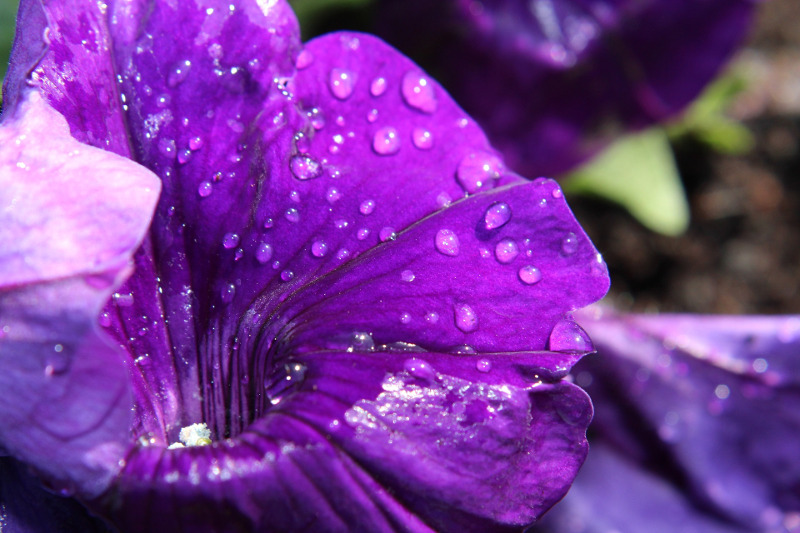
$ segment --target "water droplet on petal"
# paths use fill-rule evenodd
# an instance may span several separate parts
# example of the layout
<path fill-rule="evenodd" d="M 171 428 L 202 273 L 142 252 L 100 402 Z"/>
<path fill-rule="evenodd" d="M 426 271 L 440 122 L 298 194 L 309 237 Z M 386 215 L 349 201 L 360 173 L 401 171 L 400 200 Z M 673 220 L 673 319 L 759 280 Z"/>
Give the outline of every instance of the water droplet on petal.
<path fill-rule="evenodd" d="M 436 373 L 433 367 L 428 362 L 421 359 L 412 358 L 405 361 L 404 364 L 404 368 L 408 373 L 417 378 L 431 381 L 435 379 Z"/>
<path fill-rule="evenodd" d="M 422 150 L 427 150 L 433 147 L 433 136 L 431 132 L 425 128 L 417 127 L 412 132 L 412 140 L 415 147 Z"/>
<path fill-rule="evenodd" d="M 400 138 L 396 129 L 392 127 L 383 127 L 375 132 L 373 139 L 373 148 L 376 153 L 380 155 L 392 155 L 398 152 L 400 148 Z"/>
<path fill-rule="evenodd" d="M 549 339 L 549 350 L 558 352 L 569 353 L 580 353 L 593 350 L 593 346 L 587 333 L 575 322 L 569 319 L 563 319 L 556 324 L 551 333 Z"/>
<path fill-rule="evenodd" d="M 305 49 L 301 50 L 296 59 L 295 63 L 296 69 L 300 70 L 304 69 L 311 65 L 314 59 L 314 57 L 312 53 Z"/>
<path fill-rule="evenodd" d="M 234 297 L 236 289 L 235 285 L 229 284 L 222 288 L 221 293 L 221 298 L 223 302 L 228 303 L 232 301 Z"/>
<path fill-rule="evenodd" d="M 405 270 L 401 272 L 401 279 L 406 282 L 410 282 L 414 280 L 415 278 L 415 274 L 410 270 Z"/>
<path fill-rule="evenodd" d="M 331 70 L 329 80 L 329 87 L 333 95 L 340 100 L 345 100 L 352 94 L 355 82 L 354 74 L 351 72 L 344 69 L 335 68 Z"/>
<path fill-rule="evenodd" d="M 203 145 L 203 140 L 201 137 L 197 136 L 192 138 L 191 138 L 188 143 L 189 149 L 195 151 L 200 149 Z"/>
<path fill-rule="evenodd" d="M 262 242 L 259 245 L 255 253 L 256 260 L 262 264 L 266 264 L 272 258 L 273 252 L 271 245 Z"/>
<path fill-rule="evenodd" d="M 326 255 L 328 251 L 328 245 L 323 241 L 319 240 L 313 242 L 311 248 L 311 253 L 316 257 L 320 258 Z"/>
<path fill-rule="evenodd" d="M 263 226 L 265 229 L 271 229 L 274 225 L 274 220 L 271 218 L 267 218 L 264 223 Z"/>
<path fill-rule="evenodd" d="M 175 87 L 186 79 L 191 68 L 191 61 L 185 59 L 174 66 L 168 75 L 167 82 L 170 87 Z"/>
<path fill-rule="evenodd" d="M 357 235 L 357 239 L 361 241 L 365 240 L 368 236 L 370 232 L 371 231 L 367 228 L 362 228 L 358 230 Z"/>
<path fill-rule="evenodd" d="M 194 153 L 188 148 L 179 151 L 177 157 L 178 162 L 182 165 L 188 163 L 191 159 Z"/>
<path fill-rule="evenodd" d="M 280 276 L 283 281 L 287 281 L 291 280 L 294 276 L 293 272 L 289 270 L 283 270 L 280 275 Z"/>
<path fill-rule="evenodd" d="M 562 242 L 562 253 L 565 255 L 572 255 L 577 251 L 579 244 L 576 234 L 569 232 Z"/>
<path fill-rule="evenodd" d="M 373 109 L 368 112 L 368 113 L 366 117 L 367 122 L 372 123 L 374 123 L 377 119 L 379 114 L 377 109 Z"/>
<path fill-rule="evenodd" d="M 290 158 L 290 169 L 293 176 L 299 180 L 307 180 L 317 178 L 322 174 L 322 165 L 311 157 L 306 155 L 295 155 Z"/>
<path fill-rule="evenodd" d="M 430 79 L 420 71 L 413 70 L 406 73 L 402 80 L 401 92 L 404 100 L 410 107 L 429 114 L 435 112 L 437 105 L 437 101 L 434 87 Z"/>
<path fill-rule="evenodd" d="M 339 250 L 338 251 L 336 255 L 337 259 L 341 261 L 347 259 L 350 255 L 350 251 L 346 249 L 343 248 Z"/>
<path fill-rule="evenodd" d="M 372 337 L 369 333 L 361 332 L 356 332 L 351 336 L 348 348 L 345 350 L 348 352 L 361 352 L 374 351 L 375 347 L 375 343 Z"/>
<path fill-rule="evenodd" d="M 369 215 L 374 211 L 375 207 L 375 200 L 369 199 L 364 201 L 360 204 L 359 209 L 360 213 L 364 215 Z"/>
<path fill-rule="evenodd" d="M 198 188 L 198 192 L 199 196 L 204 198 L 209 196 L 212 193 L 213 187 L 212 183 L 208 181 L 204 181 L 199 184 Z"/>
<path fill-rule="evenodd" d="M 332 204 L 339 200 L 341 197 L 341 192 L 335 187 L 329 187 L 326 193 L 326 198 L 329 203 Z"/>
<path fill-rule="evenodd" d="M 440 229 L 435 236 L 435 247 L 441 254 L 452 256 L 456 256 L 459 254 L 460 248 L 459 240 L 456 234 L 452 230 L 446 229 Z"/>
<path fill-rule="evenodd" d="M 386 79 L 382 77 L 379 77 L 374 79 L 371 83 L 370 88 L 370 93 L 375 97 L 382 95 L 385 91 L 387 87 L 387 83 Z"/>
<path fill-rule="evenodd" d="M 439 317 L 438 313 L 434 312 L 430 312 L 425 315 L 425 321 L 431 324 L 435 324 L 438 323 Z"/>
<path fill-rule="evenodd" d="M 395 240 L 397 237 L 393 227 L 385 227 L 380 230 L 379 234 L 379 238 L 381 242 L 385 242 L 389 240 Z"/>
<path fill-rule="evenodd" d="M 446 192 L 441 192 L 436 199 L 437 206 L 441 208 L 449 207 L 452 202 L 452 197 Z"/>
<path fill-rule="evenodd" d="M 405 324 L 409 324 L 411 322 L 412 318 L 410 314 L 406 312 L 404 312 L 403 314 L 402 312 L 400 319 L 401 323 Z"/>
<path fill-rule="evenodd" d="M 505 264 L 512 262 L 519 254 L 519 250 L 515 241 L 507 238 L 498 242 L 495 248 L 495 256 L 498 262 Z"/>
<path fill-rule="evenodd" d="M 525 265 L 519 269 L 518 274 L 519 279 L 524 283 L 530 285 L 536 284 L 540 281 L 542 276 L 540 270 L 534 266 L 530 265 Z"/>
<path fill-rule="evenodd" d="M 460 184 L 468 193 L 473 193 L 485 187 L 490 187 L 494 179 L 498 178 L 503 170 L 503 164 L 497 156 L 484 152 L 470 153 L 462 159 L 457 170 L 457 177 Z"/>
<path fill-rule="evenodd" d="M 286 210 L 285 214 L 285 218 L 290 222 L 295 223 L 299 221 L 300 217 L 298 210 L 295 208 L 290 208 Z"/>
<path fill-rule="evenodd" d="M 166 138 L 160 138 L 158 142 L 158 147 L 160 152 L 167 157 L 174 158 L 176 154 L 176 144 L 174 140 Z"/>
<path fill-rule="evenodd" d="M 481 359 L 476 362 L 476 369 L 481 372 L 486 373 L 490 372 L 492 367 L 491 361 L 487 359 Z"/>
<path fill-rule="evenodd" d="M 552 197 L 558 199 L 563 197 L 563 193 L 560 187 L 556 186 L 552 191 L 551 193 Z"/>
<path fill-rule="evenodd" d="M 491 230 L 499 228 L 505 225 L 511 219 L 512 213 L 508 204 L 503 202 L 498 202 L 493 204 L 486 210 L 484 218 L 485 227 L 487 230 Z"/>
<path fill-rule="evenodd" d="M 237 233 L 226 233 L 223 238 L 223 244 L 224 248 L 228 249 L 233 248 L 238 245 L 240 239 Z"/>
<path fill-rule="evenodd" d="M 478 327 L 478 318 L 475 312 L 469 305 L 461 303 L 454 306 L 455 324 L 458 329 L 465 333 L 469 333 L 475 331 Z"/>
<path fill-rule="evenodd" d="M 347 220 L 343 219 L 338 219 L 334 221 L 334 224 L 337 229 L 345 229 L 349 226 L 349 222 Z"/>

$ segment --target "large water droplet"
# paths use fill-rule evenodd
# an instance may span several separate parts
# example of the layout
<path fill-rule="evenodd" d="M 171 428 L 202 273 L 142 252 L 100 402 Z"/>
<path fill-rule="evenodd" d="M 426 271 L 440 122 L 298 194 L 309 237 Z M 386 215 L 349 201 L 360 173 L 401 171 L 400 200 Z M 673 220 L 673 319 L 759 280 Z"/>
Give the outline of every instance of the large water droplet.
<path fill-rule="evenodd" d="M 172 69 L 168 75 L 167 82 L 170 87 L 175 87 L 186 79 L 191 68 L 191 61 L 185 60 L 176 64 Z"/>
<path fill-rule="evenodd" d="M 494 179 L 498 178 L 503 170 L 503 165 L 499 158 L 491 154 L 484 152 L 476 152 L 465 156 L 461 161 L 457 170 L 457 178 L 462 187 L 469 193 L 473 193 L 485 187 L 490 187 Z"/>
<path fill-rule="evenodd" d="M 273 252 L 271 245 L 262 242 L 259 245 L 255 253 L 256 260 L 262 264 L 266 264 L 272 258 Z"/>
<path fill-rule="evenodd" d="M 224 248 L 228 249 L 233 248 L 238 245 L 240 239 L 237 233 L 226 233 L 223 238 L 223 244 Z"/>
<path fill-rule="evenodd" d="M 401 91 L 404 100 L 410 107 L 426 113 L 433 113 L 437 107 L 437 101 L 434 87 L 430 79 L 419 71 L 413 70 L 406 73 L 403 77 Z"/>
<path fill-rule="evenodd" d="M 424 128 L 418 127 L 412 131 L 412 140 L 415 147 L 422 150 L 427 150 L 432 148 L 434 139 L 432 133 L 428 130 Z"/>
<path fill-rule="evenodd" d="M 414 358 L 404 361 L 404 368 L 411 376 L 424 380 L 431 381 L 435 379 L 436 375 L 435 369 L 425 360 Z"/>
<path fill-rule="evenodd" d="M 307 180 L 317 178 L 322 174 L 322 165 L 311 157 L 306 155 L 295 155 L 290 158 L 290 169 L 293 176 L 299 180 Z"/>
<path fill-rule="evenodd" d="M 300 217 L 298 210 L 295 208 L 290 208 L 286 210 L 285 214 L 285 218 L 290 222 L 295 223 L 299 221 Z"/>
<path fill-rule="evenodd" d="M 401 273 L 401 279 L 406 282 L 412 282 L 415 278 L 415 274 L 410 270 L 403 270 Z"/>
<path fill-rule="evenodd" d="M 570 232 L 566 236 L 562 242 L 562 253 L 565 255 L 572 255 L 578 250 L 579 244 L 578 238 L 575 234 Z"/>
<path fill-rule="evenodd" d="M 374 211 L 375 207 L 375 200 L 369 199 L 364 201 L 360 204 L 359 209 L 360 213 L 364 215 L 370 215 Z"/>
<path fill-rule="evenodd" d="M 377 77 L 371 82 L 370 89 L 370 93 L 375 97 L 382 95 L 385 91 L 387 87 L 387 82 L 385 78 L 381 77 Z"/>
<path fill-rule="evenodd" d="M 549 339 L 549 350 L 557 352 L 572 353 L 581 353 L 593 350 L 593 346 L 587 333 L 575 322 L 569 319 L 563 319 L 556 324 L 551 333 Z"/>
<path fill-rule="evenodd" d="M 467 304 L 460 303 L 454 306 L 454 310 L 455 324 L 458 329 L 465 333 L 469 333 L 475 331 L 478 327 L 478 317 L 474 310 Z"/>
<path fill-rule="evenodd" d="M 460 248 L 459 240 L 456 234 L 452 230 L 446 229 L 440 229 L 435 236 L 435 248 L 442 254 L 450 256 L 456 256 L 459 254 Z"/>
<path fill-rule="evenodd" d="M 314 57 L 312 53 L 305 49 L 301 50 L 296 59 L 295 65 L 298 70 L 302 70 L 308 67 L 313 63 Z"/>
<path fill-rule="evenodd" d="M 328 245 L 324 241 L 318 240 L 312 243 L 311 250 L 312 255 L 316 257 L 320 258 L 326 255 L 328 251 Z"/>
<path fill-rule="evenodd" d="M 361 352 L 374 351 L 375 347 L 375 343 L 371 335 L 365 332 L 354 332 L 351 337 L 348 348 L 345 350 L 348 352 Z"/>
<path fill-rule="evenodd" d="M 198 195 L 203 198 L 207 197 L 211 194 L 213 190 L 213 186 L 211 182 L 207 181 L 204 181 L 199 184 L 198 189 Z"/>
<path fill-rule="evenodd" d="M 352 94 L 355 82 L 354 74 L 351 72 L 344 69 L 335 68 L 331 70 L 329 80 L 329 87 L 333 95 L 340 100 L 345 100 Z"/>
<path fill-rule="evenodd" d="M 495 248 L 495 256 L 498 262 L 503 264 L 507 264 L 513 261 L 518 256 L 519 252 L 518 246 L 514 240 L 507 238 L 498 242 Z"/>
<path fill-rule="evenodd" d="M 532 285 L 538 283 L 541 279 L 542 275 L 539 269 L 532 265 L 525 265 L 519 269 L 518 274 L 519 279 L 525 284 Z"/>
<path fill-rule="evenodd" d="M 375 132 L 373 139 L 373 148 L 376 153 L 380 155 L 392 155 L 398 152 L 400 148 L 400 138 L 396 129 L 392 127 L 383 127 Z"/>
<path fill-rule="evenodd" d="M 379 233 L 379 238 L 381 242 L 385 242 L 391 240 L 395 240 L 397 237 L 393 227 L 383 227 Z"/>
<path fill-rule="evenodd" d="M 503 202 L 498 202 L 493 204 L 486 210 L 484 218 L 485 227 L 487 230 L 491 230 L 502 227 L 511 219 L 512 213 L 508 204 Z"/>

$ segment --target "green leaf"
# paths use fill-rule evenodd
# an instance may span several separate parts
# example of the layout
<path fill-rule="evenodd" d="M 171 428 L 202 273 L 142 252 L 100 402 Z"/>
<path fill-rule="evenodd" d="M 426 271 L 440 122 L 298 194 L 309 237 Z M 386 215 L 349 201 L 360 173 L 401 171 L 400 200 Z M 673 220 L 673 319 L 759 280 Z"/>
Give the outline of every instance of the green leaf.
<path fill-rule="evenodd" d="M 12 42 L 14 34 L 15 22 L 18 0 L 0 0 L 0 81 L 2 81 L 6 71 Z"/>
<path fill-rule="evenodd" d="M 563 186 L 568 193 L 594 195 L 617 203 L 625 208 L 646 227 L 658 233 L 674 236 L 686 231 L 689 221 L 689 210 L 687 200 L 666 133 L 661 128 L 652 128 L 643 132 L 624 136 L 595 158 L 566 177 Z"/>

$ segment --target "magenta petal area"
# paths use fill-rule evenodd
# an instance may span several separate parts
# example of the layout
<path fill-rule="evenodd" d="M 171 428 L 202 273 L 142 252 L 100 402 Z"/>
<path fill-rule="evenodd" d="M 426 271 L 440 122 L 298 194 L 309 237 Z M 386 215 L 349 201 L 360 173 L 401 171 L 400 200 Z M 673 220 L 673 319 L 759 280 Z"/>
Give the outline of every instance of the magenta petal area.
<path fill-rule="evenodd" d="M 129 442 L 131 399 L 127 372 L 120 351 L 98 332 L 96 315 L 113 290 L 130 274 L 129 260 L 142 239 L 158 195 L 159 182 L 148 170 L 122 158 L 72 140 L 64 119 L 33 92 L 28 97 L 7 110 L 0 128 L 0 203 L 3 207 L 0 217 L 0 383 L 0 441 L 6 452 L 30 464 L 59 490 L 91 498 L 103 490 L 118 471 Z"/>
<path fill-rule="evenodd" d="M 596 412 L 590 433 L 591 457 L 566 498 L 543 519 L 544 531 L 633 531 L 786 532 L 800 528 L 800 468 L 797 461 L 797 440 L 800 424 L 800 316 L 752 317 L 677 315 L 624 315 L 605 310 L 586 310 L 577 319 L 590 332 L 599 352 L 574 367 L 575 380 L 591 394 Z"/>

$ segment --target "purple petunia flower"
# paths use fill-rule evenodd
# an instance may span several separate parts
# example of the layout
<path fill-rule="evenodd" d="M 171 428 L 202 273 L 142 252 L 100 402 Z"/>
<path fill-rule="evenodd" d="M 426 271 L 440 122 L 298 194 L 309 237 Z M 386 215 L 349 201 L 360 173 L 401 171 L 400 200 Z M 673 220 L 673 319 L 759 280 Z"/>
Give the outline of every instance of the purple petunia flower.
<path fill-rule="evenodd" d="M 723 66 L 746 37 L 758 0 L 453 0 L 438 2 L 423 0 L 382 0 L 379 5 L 382 22 L 381 34 L 414 57 L 426 58 L 426 64 L 439 75 L 456 100 L 484 127 L 493 143 L 500 149 L 510 167 L 524 174 L 557 175 L 586 160 L 626 130 L 643 128 L 673 117 L 692 101 Z"/>
<path fill-rule="evenodd" d="M 478 127 L 427 74 L 387 45 L 368 35 L 345 33 L 323 36 L 301 47 L 295 17 L 284 1 L 94 2 L 23 0 L 0 126 L 0 430 L 1 518 L 13 529 L 50 530 L 55 523 L 82 530 L 107 527 L 81 511 L 82 504 L 120 531 L 183 531 L 506 530 L 532 523 L 565 494 L 584 458 L 591 405 L 585 392 L 562 378 L 592 345 L 569 313 L 599 299 L 609 287 L 605 265 L 568 209 L 558 186 L 550 180 L 527 181 L 508 171 Z M 33 472 L 56 494 L 42 493 Z"/>
<path fill-rule="evenodd" d="M 599 353 L 582 361 L 574 369 L 575 381 L 590 393 L 595 406 L 595 417 L 590 430 L 591 452 L 568 496 L 533 531 L 565 533 L 627 531 L 727 533 L 800 532 L 800 465 L 798 458 L 800 419 L 800 316 L 758 317 L 675 315 L 623 315 L 599 307 L 582 312 L 576 318 L 592 336 Z"/>

